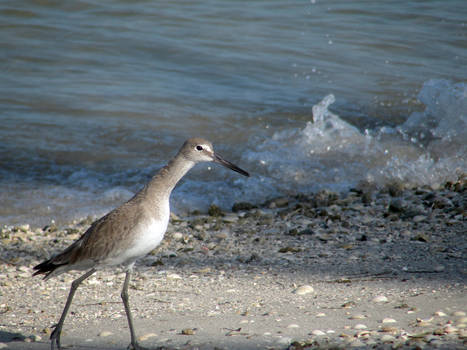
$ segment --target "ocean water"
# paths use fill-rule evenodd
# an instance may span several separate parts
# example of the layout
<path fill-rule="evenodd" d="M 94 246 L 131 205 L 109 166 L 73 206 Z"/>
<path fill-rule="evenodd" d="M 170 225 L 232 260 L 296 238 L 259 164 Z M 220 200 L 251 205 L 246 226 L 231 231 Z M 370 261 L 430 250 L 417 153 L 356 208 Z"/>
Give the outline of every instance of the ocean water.
<path fill-rule="evenodd" d="M 199 135 L 210 139 L 220 154 L 253 174 L 249 179 L 212 164 L 199 164 L 179 185 L 172 195 L 172 207 L 177 213 L 206 209 L 212 202 L 228 209 L 236 201 L 262 202 L 270 197 L 328 189 L 342 192 L 365 180 L 381 185 L 394 180 L 434 187 L 467 172 L 467 11 L 464 0 L 414 1 L 373 1 L 321 0 L 280 2 L 268 1 L 72 1 L 0 1 L 0 224 L 46 224 L 53 220 L 60 222 L 103 214 L 127 199 L 173 156 L 186 138 Z"/>

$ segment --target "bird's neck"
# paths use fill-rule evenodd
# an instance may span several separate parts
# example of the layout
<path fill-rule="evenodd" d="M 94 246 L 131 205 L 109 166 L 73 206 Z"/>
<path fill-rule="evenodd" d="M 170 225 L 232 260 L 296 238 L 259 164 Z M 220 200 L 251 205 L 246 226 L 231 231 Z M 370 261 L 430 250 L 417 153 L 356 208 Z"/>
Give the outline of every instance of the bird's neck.
<path fill-rule="evenodd" d="M 194 162 L 187 159 L 180 153 L 174 158 L 155 175 L 150 181 L 147 186 L 147 195 L 153 198 L 157 198 L 162 196 L 169 198 L 172 191 L 176 185 L 180 180 L 195 164 Z"/>

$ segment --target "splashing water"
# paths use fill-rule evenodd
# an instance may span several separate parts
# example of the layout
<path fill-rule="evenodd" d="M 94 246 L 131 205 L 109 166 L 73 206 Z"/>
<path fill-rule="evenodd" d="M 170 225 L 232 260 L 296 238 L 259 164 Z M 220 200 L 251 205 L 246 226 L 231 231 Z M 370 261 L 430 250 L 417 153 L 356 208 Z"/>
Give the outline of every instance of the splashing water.
<path fill-rule="evenodd" d="M 309 121 L 303 129 L 276 131 L 270 139 L 264 140 L 256 149 L 248 154 L 247 161 L 260 163 L 263 174 L 263 186 L 278 188 L 280 192 L 291 193 L 298 191 L 315 191 L 322 188 L 329 188 L 335 190 L 345 190 L 364 180 L 380 185 L 395 180 L 402 181 L 409 186 L 422 185 L 438 187 L 444 182 L 455 179 L 461 174 L 467 172 L 466 154 L 467 129 L 465 111 L 467 111 L 467 89 L 464 83 L 453 84 L 444 80 L 429 80 L 423 87 L 418 97 L 426 107 L 424 112 L 413 113 L 404 124 L 396 128 L 387 127 L 361 132 L 328 109 L 335 100 L 334 95 L 328 95 L 319 103 L 313 107 L 313 121 Z"/>

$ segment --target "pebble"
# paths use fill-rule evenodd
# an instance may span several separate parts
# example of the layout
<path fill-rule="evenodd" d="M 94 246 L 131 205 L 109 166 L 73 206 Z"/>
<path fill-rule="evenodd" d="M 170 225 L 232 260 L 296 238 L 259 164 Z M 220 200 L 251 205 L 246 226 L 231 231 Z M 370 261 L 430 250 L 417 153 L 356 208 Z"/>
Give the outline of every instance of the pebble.
<path fill-rule="evenodd" d="M 322 312 L 317 314 L 316 313 L 316 317 L 325 317 L 326 315 L 326 314 Z"/>
<path fill-rule="evenodd" d="M 393 336 L 388 334 L 383 335 L 380 339 L 382 341 L 380 342 L 387 343 L 392 343 L 397 339 Z"/>
<path fill-rule="evenodd" d="M 0 349 L 5 349 L 9 346 L 8 345 L 2 342 L 0 342 Z"/>
<path fill-rule="evenodd" d="M 320 330 L 313 330 L 311 333 L 312 335 L 317 336 L 321 336 L 326 335 L 326 333 Z"/>
<path fill-rule="evenodd" d="M 428 218 L 424 215 L 417 215 L 415 216 L 414 216 L 412 220 L 414 221 L 412 222 L 418 223 L 426 220 Z"/>
<path fill-rule="evenodd" d="M 463 324 L 467 324 L 467 317 L 463 316 L 465 317 L 460 317 L 457 321 L 458 323 Z"/>
<path fill-rule="evenodd" d="M 138 338 L 138 340 L 143 341 L 144 341 L 150 338 L 157 337 L 157 334 L 153 333 L 148 333 L 144 335 L 143 335 Z"/>
<path fill-rule="evenodd" d="M 113 333 L 109 331 L 103 331 L 97 335 L 100 337 L 107 337 L 113 335 Z"/>
<path fill-rule="evenodd" d="M 371 335 L 371 331 L 364 330 L 359 332 L 356 335 L 357 338 L 364 338 L 366 339 L 370 337 Z"/>
<path fill-rule="evenodd" d="M 365 315 L 361 314 L 355 314 L 357 315 L 353 315 L 349 317 L 349 319 L 354 320 L 365 319 L 366 317 Z"/>
<path fill-rule="evenodd" d="M 181 334 L 186 335 L 194 335 L 195 333 L 194 329 L 190 328 L 184 328 L 186 329 L 182 329 Z"/>
<path fill-rule="evenodd" d="M 362 347 L 366 347 L 366 344 L 363 342 L 357 339 L 357 340 L 352 341 L 349 345 L 351 347 L 358 347 L 358 348 Z"/>
<path fill-rule="evenodd" d="M 395 327 L 389 326 L 384 326 L 381 328 L 381 332 L 387 333 L 391 333 L 395 334 L 399 332 L 399 329 Z"/>
<path fill-rule="evenodd" d="M 183 239 L 183 234 L 180 232 L 174 232 L 172 235 L 173 239 L 177 241 L 182 241 Z"/>
<path fill-rule="evenodd" d="M 387 297 L 383 295 L 381 295 L 374 297 L 372 300 L 373 302 L 378 303 L 384 303 L 388 302 L 388 298 Z"/>
<path fill-rule="evenodd" d="M 300 326 L 296 324 L 291 324 L 286 327 L 289 329 L 301 328 L 300 327 Z"/>
<path fill-rule="evenodd" d="M 446 317 L 448 315 L 442 311 L 437 311 L 433 314 L 436 316 L 442 317 Z"/>
<path fill-rule="evenodd" d="M 234 223 L 238 221 L 238 215 L 231 213 L 229 213 L 224 216 L 222 220 L 226 223 Z"/>
<path fill-rule="evenodd" d="M 451 314 L 456 317 L 461 317 L 466 316 L 466 313 L 463 311 L 456 311 Z"/>
<path fill-rule="evenodd" d="M 397 321 L 395 319 L 389 318 L 384 318 L 382 321 L 383 324 L 396 323 Z"/>
<path fill-rule="evenodd" d="M 430 242 L 430 240 L 428 236 L 423 233 L 418 233 L 420 234 L 415 235 L 413 238 L 414 241 L 425 242 L 425 243 Z"/>
<path fill-rule="evenodd" d="M 313 287 L 312 287 L 308 285 L 304 285 L 302 286 L 297 288 L 294 292 L 295 294 L 300 295 L 305 295 L 311 293 L 315 292 L 314 291 Z"/>
<path fill-rule="evenodd" d="M 167 279 L 178 280 L 178 279 L 182 279 L 183 278 L 179 275 L 175 273 L 172 273 L 167 275 Z"/>
<path fill-rule="evenodd" d="M 454 333 L 458 332 L 458 329 L 455 327 L 451 325 L 446 325 L 444 328 L 444 332 L 448 334 Z"/>
<path fill-rule="evenodd" d="M 356 324 L 354 327 L 354 329 L 359 330 L 363 329 L 367 329 L 367 326 L 363 324 Z"/>
<path fill-rule="evenodd" d="M 34 342 L 37 342 L 42 340 L 42 337 L 38 335 L 35 335 L 35 334 L 30 337 L 32 338 Z"/>

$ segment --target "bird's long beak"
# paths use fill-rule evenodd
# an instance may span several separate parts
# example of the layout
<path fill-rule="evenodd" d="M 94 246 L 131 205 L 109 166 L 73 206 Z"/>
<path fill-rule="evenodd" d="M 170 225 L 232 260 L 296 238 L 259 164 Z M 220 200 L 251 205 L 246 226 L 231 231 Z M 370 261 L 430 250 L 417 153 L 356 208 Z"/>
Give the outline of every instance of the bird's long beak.
<path fill-rule="evenodd" d="M 250 176 L 249 173 L 244 170 L 240 168 L 234 164 L 222 158 L 219 154 L 215 153 L 213 155 L 213 161 L 222 165 L 245 176 L 249 177 Z"/>

